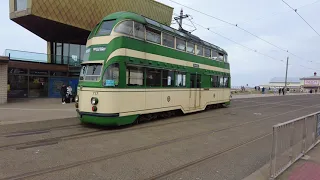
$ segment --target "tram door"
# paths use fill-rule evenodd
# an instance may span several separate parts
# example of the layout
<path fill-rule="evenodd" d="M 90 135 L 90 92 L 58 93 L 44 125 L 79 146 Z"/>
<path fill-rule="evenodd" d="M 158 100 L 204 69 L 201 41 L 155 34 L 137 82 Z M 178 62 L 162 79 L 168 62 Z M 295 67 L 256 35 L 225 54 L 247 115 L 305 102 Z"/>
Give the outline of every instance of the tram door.
<path fill-rule="evenodd" d="M 190 109 L 195 109 L 200 107 L 201 97 L 201 75 L 197 74 L 191 74 L 190 79 L 190 86 L 191 86 L 189 94 L 189 105 Z"/>

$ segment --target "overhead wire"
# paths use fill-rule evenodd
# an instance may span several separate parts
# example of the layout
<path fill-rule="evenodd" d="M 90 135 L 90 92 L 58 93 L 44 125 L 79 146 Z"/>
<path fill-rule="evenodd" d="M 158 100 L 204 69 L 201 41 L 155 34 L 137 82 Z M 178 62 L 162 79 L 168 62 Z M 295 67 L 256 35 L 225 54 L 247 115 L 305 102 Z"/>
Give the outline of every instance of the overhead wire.
<path fill-rule="evenodd" d="M 254 19 L 252 20 L 244 21 L 236 23 L 238 24 L 249 24 L 250 22 L 259 20 L 264 19 L 268 17 L 277 15 L 283 13 L 291 12 L 291 10 L 284 12 L 274 12 L 266 16 L 262 16 Z M 308 4 L 303 5 L 295 9 L 301 9 L 306 7 L 317 3 L 320 2 L 320 0 L 317 0 L 313 2 Z"/>
<path fill-rule="evenodd" d="M 185 5 L 180 3 L 173 0 L 168 0 L 170 1 L 177 4 L 192 10 L 209 17 L 217 20 L 224 23 L 240 29 L 241 30 L 251 35 L 272 46 L 293 56 L 297 58 L 305 61 L 310 62 L 312 63 L 313 61 L 303 59 L 303 58 L 291 52 L 290 51 L 283 48 L 262 38 L 247 30 L 241 27 L 237 24 L 232 23 L 224 20 L 222 19 L 208 14 L 200 11 L 191 7 Z"/>
<path fill-rule="evenodd" d="M 279 62 L 285 63 L 285 61 L 281 59 L 278 59 L 269 55 L 262 53 L 259 51 L 255 49 L 253 49 L 240 43 L 229 38 L 221 34 L 211 30 L 211 29 L 205 27 L 197 23 L 193 22 L 195 24 L 202 28 L 203 28 L 219 36 L 225 38 L 223 39 L 227 39 L 227 40 L 240 46 L 249 51 L 251 51 L 261 55 L 269 58 L 276 61 L 281 61 Z M 316 69 L 304 66 L 299 64 L 294 64 L 304 68 L 312 70 L 318 71 L 318 69 Z"/>
<path fill-rule="evenodd" d="M 283 3 L 285 4 L 295 12 L 295 13 L 308 25 L 319 37 L 320 35 L 307 21 L 298 13 L 297 9 L 295 9 L 286 2 L 287 1 L 282 0 Z"/>

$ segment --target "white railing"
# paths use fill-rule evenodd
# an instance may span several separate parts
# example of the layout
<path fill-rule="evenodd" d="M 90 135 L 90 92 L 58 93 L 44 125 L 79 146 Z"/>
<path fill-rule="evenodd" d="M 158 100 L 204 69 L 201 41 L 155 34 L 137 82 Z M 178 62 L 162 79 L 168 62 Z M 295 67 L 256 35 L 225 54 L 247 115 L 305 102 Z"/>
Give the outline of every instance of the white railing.
<path fill-rule="evenodd" d="M 315 146 L 319 142 L 320 130 L 320 111 L 315 113 L 305 116 L 283 123 L 278 124 L 273 127 L 273 140 L 271 156 L 270 169 L 270 179 L 274 179 L 277 177 L 295 162 L 299 159 Z"/>

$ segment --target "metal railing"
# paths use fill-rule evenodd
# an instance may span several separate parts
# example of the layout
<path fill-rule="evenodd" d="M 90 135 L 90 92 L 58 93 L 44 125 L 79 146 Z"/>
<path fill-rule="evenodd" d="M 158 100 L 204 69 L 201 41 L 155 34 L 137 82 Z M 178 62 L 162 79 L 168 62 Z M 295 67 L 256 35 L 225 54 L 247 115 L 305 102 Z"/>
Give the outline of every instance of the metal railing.
<path fill-rule="evenodd" d="M 271 156 L 270 169 L 270 179 L 274 179 L 277 177 L 295 162 L 299 159 L 315 146 L 319 142 L 320 130 L 320 111 L 315 113 L 305 116 L 286 122 L 278 124 L 273 127 L 273 140 Z"/>
<path fill-rule="evenodd" d="M 80 66 L 80 65 L 82 61 L 81 59 L 67 56 L 58 55 L 41 53 L 32 52 L 16 50 L 6 49 L 4 53 L 4 55 L 10 57 L 10 60 L 15 60 L 26 61 L 42 63 L 59 64 L 61 64 L 73 66 Z"/>

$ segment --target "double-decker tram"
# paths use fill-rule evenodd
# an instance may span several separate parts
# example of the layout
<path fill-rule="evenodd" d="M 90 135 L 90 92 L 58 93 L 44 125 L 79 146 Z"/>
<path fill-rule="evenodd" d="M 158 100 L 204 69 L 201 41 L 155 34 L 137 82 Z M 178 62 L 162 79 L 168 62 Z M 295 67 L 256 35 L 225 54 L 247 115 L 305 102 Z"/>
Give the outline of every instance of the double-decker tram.
<path fill-rule="evenodd" d="M 106 16 L 94 29 L 88 37 L 85 55 L 81 70 L 76 105 L 78 116 L 81 122 L 102 125 L 114 125 L 118 126 L 132 123 L 138 120 L 150 120 L 160 116 L 165 117 L 171 116 L 178 111 L 188 113 L 204 110 L 209 107 L 220 105 L 228 105 L 230 101 L 230 70 L 226 51 L 195 36 L 188 32 L 176 30 L 150 19 L 131 12 L 118 12 Z"/>

